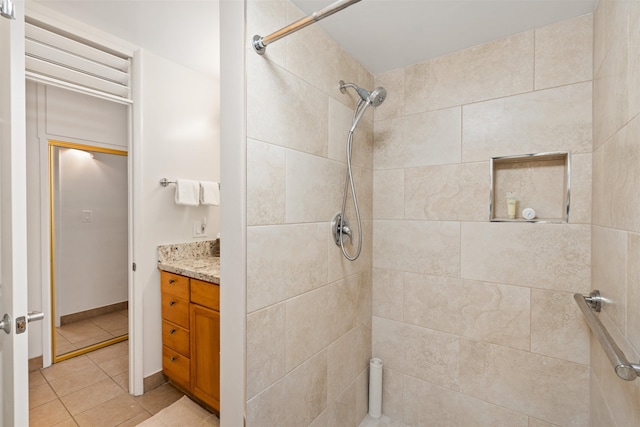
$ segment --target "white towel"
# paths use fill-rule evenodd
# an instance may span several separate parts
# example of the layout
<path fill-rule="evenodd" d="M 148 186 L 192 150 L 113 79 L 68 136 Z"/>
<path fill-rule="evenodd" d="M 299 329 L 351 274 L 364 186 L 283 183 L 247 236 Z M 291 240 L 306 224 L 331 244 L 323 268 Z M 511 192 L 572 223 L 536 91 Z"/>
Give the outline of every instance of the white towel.
<path fill-rule="evenodd" d="M 192 206 L 199 206 L 199 194 L 200 186 L 198 181 L 192 180 L 181 179 L 177 179 L 176 182 L 175 198 L 175 202 L 177 205 Z"/>
<path fill-rule="evenodd" d="M 200 181 L 200 203 L 203 205 L 207 205 L 220 206 L 220 199 L 219 182 Z"/>

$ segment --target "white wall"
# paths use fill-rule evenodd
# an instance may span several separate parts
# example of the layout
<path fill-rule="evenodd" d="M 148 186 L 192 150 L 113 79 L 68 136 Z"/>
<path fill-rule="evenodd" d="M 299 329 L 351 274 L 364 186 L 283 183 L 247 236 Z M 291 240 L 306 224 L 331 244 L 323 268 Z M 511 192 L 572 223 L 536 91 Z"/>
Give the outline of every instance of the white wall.
<path fill-rule="evenodd" d="M 163 187 L 159 185 L 159 180 L 164 177 L 172 180 L 178 178 L 219 181 L 219 82 L 215 79 L 148 52 L 142 51 L 137 66 L 141 68 L 141 84 L 138 108 L 141 112 L 142 128 L 135 131 L 141 134 L 140 152 L 134 152 L 142 179 L 138 187 L 140 193 L 134 195 L 138 217 L 134 224 L 136 235 L 135 239 L 134 258 L 138 268 L 135 274 L 136 291 L 143 299 L 143 359 L 143 373 L 146 377 L 161 370 L 161 303 L 156 249 L 158 245 L 200 240 L 193 237 L 193 222 L 207 218 L 207 238 L 215 238 L 219 230 L 219 207 L 191 207 L 177 206 L 174 202 L 175 186 Z"/>
<path fill-rule="evenodd" d="M 94 152 L 92 159 L 88 152 L 63 148 L 55 148 L 59 161 L 55 175 L 59 182 L 58 188 L 59 208 L 55 213 L 58 219 L 55 236 L 58 246 L 55 254 L 56 292 L 56 318 L 66 315 L 125 301 L 128 299 L 127 249 L 128 245 L 128 191 L 127 156 Z M 90 211 L 91 220 L 84 218 L 83 211 Z"/>

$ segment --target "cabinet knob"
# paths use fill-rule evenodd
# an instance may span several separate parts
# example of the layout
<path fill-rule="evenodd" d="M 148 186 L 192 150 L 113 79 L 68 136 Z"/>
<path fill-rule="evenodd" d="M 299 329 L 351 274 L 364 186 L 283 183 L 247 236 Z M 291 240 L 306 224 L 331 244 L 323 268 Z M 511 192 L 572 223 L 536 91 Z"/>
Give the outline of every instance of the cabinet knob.
<path fill-rule="evenodd" d="M 169 330 L 171 331 L 168 333 L 173 334 L 177 331 L 175 329 L 171 329 L 173 330 Z"/>
<path fill-rule="evenodd" d="M 169 306 L 174 306 L 176 302 L 174 301 L 170 301 L 169 304 Z"/>
<path fill-rule="evenodd" d="M 171 284 L 175 283 L 175 280 L 173 279 L 169 279 L 168 283 Z"/>
<path fill-rule="evenodd" d="M 170 362 L 174 362 L 176 359 L 176 357 L 171 357 L 170 360 Z"/>

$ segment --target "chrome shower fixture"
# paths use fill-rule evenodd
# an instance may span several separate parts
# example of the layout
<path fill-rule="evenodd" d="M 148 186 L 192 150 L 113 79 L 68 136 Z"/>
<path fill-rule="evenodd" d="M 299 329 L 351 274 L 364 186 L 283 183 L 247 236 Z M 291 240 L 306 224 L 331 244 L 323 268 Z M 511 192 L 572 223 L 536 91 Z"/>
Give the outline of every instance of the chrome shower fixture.
<path fill-rule="evenodd" d="M 362 246 L 362 226 L 356 194 L 351 163 L 352 157 L 353 137 L 355 129 L 369 106 L 377 107 L 385 101 L 387 93 L 383 87 L 377 87 L 370 92 L 353 83 L 347 83 L 341 80 L 339 88 L 342 93 L 346 93 L 347 88 L 353 88 L 358 94 L 360 98 L 356 104 L 352 124 L 347 137 L 346 157 L 347 161 L 347 172 L 345 184 L 341 211 L 335 216 L 332 222 L 332 230 L 334 241 L 340 248 L 345 258 L 350 261 L 354 261 L 359 257 Z M 356 253 L 352 256 L 348 254 L 345 248 L 345 243 L 347 239 L 353 246 L 354 233 L 345 214 L 347 197 L 349 190 L 351 191 L 354 205 L 357 222 L 357 246 Z"/>
<path fill-rule="evenodd" d="M 347 83 L 342 80 L 340 82 L 340 91 L 345 94 L 347 87 L 350 87 L 356 90 L 356 91 L 363 101 L 367 102 L 374 107 L 378 107 L 379 105 L 383 103 L 386 98 L 387 94 L 386 90 L 382 87 L 378 87 L 369 92 L 353 83 Z"/>

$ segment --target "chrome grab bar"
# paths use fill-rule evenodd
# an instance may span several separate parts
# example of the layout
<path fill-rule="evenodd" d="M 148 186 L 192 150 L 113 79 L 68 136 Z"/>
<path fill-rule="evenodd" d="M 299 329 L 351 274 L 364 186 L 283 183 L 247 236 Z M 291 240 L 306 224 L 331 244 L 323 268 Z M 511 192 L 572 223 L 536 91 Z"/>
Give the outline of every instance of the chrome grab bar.
<path fill-rule="evenodd" d="M 579 293 L 574 293 L 574 298 L 578 306 L 581 310 L 591 330 L 598 340 L 608 358 L 612 364 L 617 375 L 622 379 L 627 381 L 631 381 L 640 376 L 640 364 L 630 363 L 627 359 L 622 351 L 617 345 L 600 320 L 594 313 L 594 311 L 599 312 L 600 310 L 602 299 L 598 290 L 594 290 L 589 296 L 585 296 Z"/>

